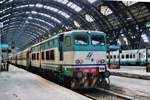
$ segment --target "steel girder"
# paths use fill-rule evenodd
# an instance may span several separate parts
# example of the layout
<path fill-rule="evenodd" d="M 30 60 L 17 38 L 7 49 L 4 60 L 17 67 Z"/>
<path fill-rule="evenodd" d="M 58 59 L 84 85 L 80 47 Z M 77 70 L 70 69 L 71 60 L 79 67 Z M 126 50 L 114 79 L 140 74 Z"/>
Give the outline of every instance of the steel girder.
<path fill-rule="evenodd" d="M 24 30 L 24 31 L 28 29 L 31 31 L 34 29 L 35 32 L 32 33 L 36 34 L 41 35 L 39 34 L 43 35 L 47 32 L 46 31 L 42 29 L 40 29 L 42 28 L 36 25 L 32 23 L 34 22 L 31 23 L 27 23 L 26 25 L 28 25 L 24 27 L 26 27 Z M 11 25 L 11 23 L 6 26 L 4 26 L 3 30 L 8 30 L 10 26 L 10 28 L 13 27 L 11 28 L 18 27 L 18 29 L 16 29 L 16 31 L 21 29 L 19 29 L 20 27 L 20 23 L 22 22 L 15 22 L 13 23 Z M 26 34 L 22 34 L 20 35 L 24 35 Z M 15 35 L 14 32 L 13 34 Z M 6 35 L 5 33 L 4 35 Z M 8 33 L 8 35 L 9 35 L 9 34 Z"/>
<path fill-rule="evenodd" d="M 102 28 L 97 29 L 99 30 L 106 31 L 114 29 L 113 28 L 113 27 L 107 18 L 99 11 L 98 10 L 95 6 L 89 3 L 88 1 L 84 0 L 69 0 L 80 6 L 84 6 L 83 12 L 84 10 L 85 12 L 86 13 L 90 15 L 92 15 L 92 17 L 96 20 L 95 23 L 97 26 L 102 27 Z"/>
<path fill-rule="evenodd" d="M 25 18 L 30 17 L 40 19 L 51 24 L 55 26 L 59 26 L 60 25 L 53 20 L 41 15 L 35 14 L 29 14 L 25 12 L 21 12 L 21 13 L 15 15 L 15 14 L 7 17 L 3 20 L 9 19 L 13 18 L 12 19 L 16 17 L 19 18 L 17 17 L 21 17 Z M 5 22 L 4 23 L 5 25 Z"/>
<path fill-rule="evenodd" d="M 29 20 L 27 24 L 26 22 L 26 26 L 29 25 L 33 25 L 33 26 L 38 28 L 39 29 L 43 31 L 43 33 L 42 31 L 43 35 L 50 32 L 49 31 L 46 27 L 47 26 L 39 26 L 41 25 L 37 22 L 39 21 Z M 4 25 L 3 29 L 7 29 L 7 27 L 8 27 L 15 24 L 16 25 L 18 25 L 18 23 L 21 28 L 22 21 L 20 20 L 25 18 L 21 18 L 16 20 L 9 22 L 11 23 L 5 24 Z M 41 22 L 41 24 L 42 24 L 42 23 Z M 51 28 L 51 27 L 50 26 L 50 28 Z"/>
<path fill-rule="evenodd" d="M 35 4 L 39 3 L 45 5 L 57 8 L 57 9 L 62 10 L 65 12 L 70 13 L 70 15 L 74 16 L 75 14 L 76 18 L 75 16 L 76 19 L 74 20 L 77 20 L 79 22 L 86 23 L 84 25 L 88 27 L 90 26 L 88 22 L 83 18 L 85 17 L 83 17 L 78 13 L 71 9 L 65 5 L 62 4 L 55 1 L 43 0 L 37 0 L 39 1 L 35 0 L 16 0 L 16 1 L 8 3 L 4 6 L 7 6 L 8 7 L 12 5 L 18 5 L 16 6 L 20 5 Z M 65 23 L 66 22 L 70 21 L 68 19 L 67 21 L 64 19 L 62 20 L 65 20 L 64 25 Z M 59 16 L 54 16 L 57 18 L 59 18 L 60 14 Z M 36 7 L 35 9 L 37 9 Z M 82 27 L 82 24 L 81 25 Z"/>
<path fill-rule="evenodd" d="M 33 34 L 38 35 L 41 37 L 42 37 L 44 32 L 42 32 L 44 31 L 38 28 L 39 27 L 34 27 L 34 25 L 31 25 L 34 23 L 30 23 L 26 28 L 24 31 L 28 30 L 33 33 Z M 21 26 L 17 25 L 13 24 L 15 25 L 12 25 L 8 27 L 5 27 L 7 28 L 2 31 L 7 32 L 7 30 L 10 30 L 12 28 L 16 28 L 16 30 L 20 30 L 19 27 Z M 4 35 L 8 35 L 10 34 L 6 34 Z M 26 34 L 21 34 L 24 35 Z M 29 27 L 31 28 L 28 28 Z"/>

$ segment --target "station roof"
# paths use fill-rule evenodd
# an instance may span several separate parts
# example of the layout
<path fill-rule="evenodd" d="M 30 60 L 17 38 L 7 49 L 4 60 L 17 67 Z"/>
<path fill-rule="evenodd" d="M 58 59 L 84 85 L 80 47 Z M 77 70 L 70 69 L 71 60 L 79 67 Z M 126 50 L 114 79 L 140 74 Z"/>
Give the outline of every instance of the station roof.
<path fill-rule="evenodd" d="M 67 28 L 76 29 L 94 30 L 103 31 L 108 35 L 108 40 L 112 41 L 120 38 L 120 34 L 124 34 L 130 43 L 133 39 L 136 43 L 141 36 L 141 34 L 137 32 L 141 29 L 143 33 L 147 29 L 149 29 L 150 23 L 150 7 L 149 3 L 141 2 L 128 2 L 116 1 L 96 0 L 0 0 L 0 20 L 3 24 L 2 32 L 1 34 L 2 42 L 10 44 L 10 45 L 20 49 L 24 49 L 31 45 L 43 40 L 51 36 L 67 29 Z M 137 29 L 132 31 L 132 28 Z M 149 42 L 149 37 L 148 40 Z"/>

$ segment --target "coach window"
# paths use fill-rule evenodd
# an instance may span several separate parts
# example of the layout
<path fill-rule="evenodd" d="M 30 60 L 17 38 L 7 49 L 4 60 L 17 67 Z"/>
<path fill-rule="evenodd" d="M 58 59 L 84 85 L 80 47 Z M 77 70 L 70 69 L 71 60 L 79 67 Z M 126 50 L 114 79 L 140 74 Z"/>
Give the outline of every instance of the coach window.
<path fill-rule="evenodd" d="M 35 54 L 32 54 L 32 60 L 35 60 Z"/>
<path fill-rule="evenodd" d="M 109 59 L 109 55 L 107 55 L 107 59 Z"/>
<path fill-rule="evenodd" d="M 44 60 L 44 52 L 42 52 L 41 57 L 42 55 L 42 60 Z"/>
<path fill-rule="evenodd" d="M 124 59 L 124 55 L 122 55 L 122 59 Z"/>
<path fill-rule="evenodd" d="M 112 55 L 110 55 L 110 59 L 112 59 Z"/>
<path fill-rule="evenodd" d="M 67 47 L 70 47 L 71 45 L 71 37 L 70 36 L 66 36 L 65 39 L 65 43 Z"/>
<path fill-rule="evenodd" d="M 39 53 L 37 53 L 37 60 L 39 60 Z"/>
<path fill-rule="evenodd" d="M 130 58 L 132 58 L 132 54 L 130 54 Z"/>
<path fill-rule="evenodd" d="M 74 40 L 76 45 L 88 45 L 89 41 L 88 35 L 87 34 L 83 35 L 84 34 L 80 35 L 79 34 L 77 35 L 76 35 Z"/>
<path fill-rule="evenodd" d="M 129 56 L 130 55 L 126 54 L 126 58 L 129 58 Z"/>
<path fill-rule="evenodd" d="M 55 60 L 55 55 L 54 50 L 50 50 L 50 60 Z"/>
<path fill-rule="evenodd" d="M 36 54 L 34 54 L 34 60 L 36 60 Z"/>
<path fill-rule="evenodd" d="M 133 54 L 133 58 L 135 58 L 135 54 Z"/>
<path fill-rule="evenodd" d="M 50 59 L 49 52 L 50 51 L 46 51 L 46 60 L 49 60 Z"/>
<path fill-rule="evenodd" d="M 114 59 L 116 59 L 116 55 L 114 55 Z"/>

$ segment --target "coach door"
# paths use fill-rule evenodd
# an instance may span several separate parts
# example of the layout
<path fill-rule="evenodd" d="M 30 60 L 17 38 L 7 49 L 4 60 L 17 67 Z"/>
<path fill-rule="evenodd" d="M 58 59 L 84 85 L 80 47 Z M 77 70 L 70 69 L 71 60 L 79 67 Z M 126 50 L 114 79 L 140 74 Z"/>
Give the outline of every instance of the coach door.
<path fill-rule="evenodd" d="M 59 60 L 62 61 L 63 61 L 63 55 L 64 57 L 63 52 L 63 45 L 64 35 L 62 34 L 60 35 L 59 36 L 59 53 L 60 51 L 59 56 Z"/>
<path fill-rule="evenodd" d="M 150 72 L 150 47 L 147 47 L 146 52 L 146 71 L 149 72 Z"/>
<path fill-rule="evenodd" d="M 26 57 L 27 65 L 26 67 L 27 71 L 30 66 L 30 56 L 29 58 L 30 51 L 27 51 Z"/>
<path fill-rule="evenodd" d="M 60 80 L 63 80 L 63 64 L 62 66 L 64 57 L 63 52 L 63 47 L 64 35 L 62 34 L 60 35 L 59 36 L 59 54 L 60 68 Z"/>

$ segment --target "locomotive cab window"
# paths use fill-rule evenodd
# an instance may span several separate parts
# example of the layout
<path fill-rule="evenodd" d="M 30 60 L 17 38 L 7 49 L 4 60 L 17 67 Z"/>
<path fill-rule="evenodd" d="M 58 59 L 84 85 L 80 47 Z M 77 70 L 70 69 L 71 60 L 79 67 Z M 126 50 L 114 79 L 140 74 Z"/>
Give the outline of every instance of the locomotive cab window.
<path fill-rule="evenodd" d="M 74 39 L 75 43 L 75 44 L 80 45 L 88 45 L 89 41 L 88 35 L 87 34 L 83 35 L 84 34 L 80 35 L 76 35 Z"/>
<path fill-rule="evenodd" d="M 66 36 L 65 39 L 65 45 L 68 47 L 72 46 L 71 45 L 71 37 L 70 36 Z"/>
<path fill-rule="evenodd" d="M 105 43 L 105 41 L 104 36 L 100 35 L 92 35 L 91 37 L 91 41 L 93 45 L 104 45 Z"/>

